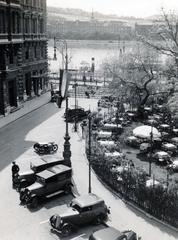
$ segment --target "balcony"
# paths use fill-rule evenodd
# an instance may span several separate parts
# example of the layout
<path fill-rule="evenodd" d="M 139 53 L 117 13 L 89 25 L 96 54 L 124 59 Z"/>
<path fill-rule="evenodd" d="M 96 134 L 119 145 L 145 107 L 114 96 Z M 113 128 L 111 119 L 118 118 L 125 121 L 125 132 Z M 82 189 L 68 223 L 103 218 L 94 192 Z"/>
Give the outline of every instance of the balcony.
<path fill-rule="evenodd" d="M 8 43 L 8 34 L 6 33 L 0 33 L 0 44 L 3 44 Z"/>
<path fill-rule="evenodd" d="M 11 35 L 13 44 L 14 43 L 19 43 L 23 42 L 23 37 L 22 33 L 14 33 L 12 34 Z"/>

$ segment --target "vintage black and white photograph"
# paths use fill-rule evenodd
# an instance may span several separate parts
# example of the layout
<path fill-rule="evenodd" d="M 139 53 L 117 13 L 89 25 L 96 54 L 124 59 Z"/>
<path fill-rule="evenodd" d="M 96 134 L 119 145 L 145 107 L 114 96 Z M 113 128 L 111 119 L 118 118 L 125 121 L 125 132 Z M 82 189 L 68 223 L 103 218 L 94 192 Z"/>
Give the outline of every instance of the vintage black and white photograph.
<path fill-rule="evenodd" d="M 178 240 L 178 0 L 0 0 L 0 240 Z"/>

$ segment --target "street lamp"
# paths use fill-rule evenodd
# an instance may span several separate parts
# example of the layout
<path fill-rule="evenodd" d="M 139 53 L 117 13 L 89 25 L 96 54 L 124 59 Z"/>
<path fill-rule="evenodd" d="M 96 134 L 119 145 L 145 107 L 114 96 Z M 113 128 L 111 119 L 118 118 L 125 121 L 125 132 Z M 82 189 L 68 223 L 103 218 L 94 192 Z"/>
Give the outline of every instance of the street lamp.
<path fill-rule="evenodd" d="M 76 114 L 77 106 L 77 87 L 78 85 L 76 81 L 77 81 L 77 76 L 75 76 L 75 81 L 74 85 L 75 93 L 75 117 L 74 128 L 74 132 L 77 132 L 77 112 Z"/>
<path fill-rule="evenodd" d="M 151 124 L 150 140 L 151 148 L 150 149 L 149 164 L 149 175 L 151 178 L 151 166 L 152 162 L 153 148 L 153 121 Z"/>
<path fill-rule="evenodd" d="M 57 60 L 56 49 L 57 49 L 56 44 L 56 37 L 54 37 L 54 55 L 53 60 Z"/>
<path fill-rule="evenodd" d="M 91 113 L 89 113 L 88 120 L 88 132 L 89 130 L 88 139 L 88 155 L 89 169 L 89 185 L 88 192 L 91 193 Z"/>
<path fill-rule="evenodd" d="M 64 161 L 67 166 L 71 167 L 71 159 L 70 161 L 71 156 L 70 145 L 70 141 L 69 143 L 70 138 L 68 130 L 68 97 L 66 91 L 67 91 L 66 86 L 67 88 L 67 83 L 63 82 L 62 83 L 64 87 L 61 86 L 59 95 L 60 93 L 61 98 L 66 98 L 66 107 L 65 111 L 66 121 L 66 130 L 64 138 L 64 149 L 63 153 Z M 65 54 L 65 69 L 63 71 L 63 77 L 64 77 L 64 73 L 66 76 L 65 80 L 64 78 L 63 79 L 63 81 L 68 81 L 68 54 L 67 50 L 68 50 L 67 46 L 67 42 L 64 40 L 62 40 L 62 43 L 65 44 L 66 53 Z M 64 57 L 63 54 L 63 50 L 62 53 L 62 57 Z M 56 42 L 56 39 L 55 40 Z"/>
<path fill-rule="evenodd" d="M 64 139 L 65 140 L 64 145 L 64 149 L 63 153 L 64 161 L 67 166 L 71 167 L 71 159 L 70 161 L 71 156 L 70 145 L 70 141 L 69 143 L 70 137 L 68 131 L 68 96 L 66 96 L 66 107 L 65 111 L 66 119 L 66 131 Z"/>

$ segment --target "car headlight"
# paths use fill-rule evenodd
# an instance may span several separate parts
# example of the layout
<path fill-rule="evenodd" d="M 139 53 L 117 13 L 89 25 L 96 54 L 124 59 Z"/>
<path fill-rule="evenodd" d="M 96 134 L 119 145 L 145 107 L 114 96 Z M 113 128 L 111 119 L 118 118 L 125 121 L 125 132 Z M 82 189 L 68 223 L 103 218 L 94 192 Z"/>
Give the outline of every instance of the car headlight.
<path fill-rule="evenodd" d="M 52 216 L 51 215 L 50 222 L 51 226 L 57 229 L 59 228 L 62 223 L 62 221 L 59 215 L 57 214 Z"/>

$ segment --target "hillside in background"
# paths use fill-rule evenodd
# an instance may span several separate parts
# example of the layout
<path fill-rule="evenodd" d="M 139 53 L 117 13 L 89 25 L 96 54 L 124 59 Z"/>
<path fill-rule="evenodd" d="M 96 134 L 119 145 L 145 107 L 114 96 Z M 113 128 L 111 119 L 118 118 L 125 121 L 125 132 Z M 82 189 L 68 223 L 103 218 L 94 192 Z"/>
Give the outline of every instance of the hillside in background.
<path fill-rule="evenodd" d="M 79 20 L 89 20 L 91 19 L 92 11 L 91 12 L 87 12 L 83 10 L 80 9 L 64 8 L 49 7 L 47 8 L 48 14 L 48 21 L 56 19 L 74 20 L 72 21 Z M 127 17 L 120 17 L 116 15 L 108 15 L 102 14 L 98 12 L 94 12 L 94 18 L 98 20 L 109 21 L 114 21 L 114 20 L 126 22 L 128 25 L 132 25 L 136 23 L 143 23 L 143 24 L 152 22 L 154 18 L 154 16 L 149 17 L 144 19 L 143 18 Z"/>

